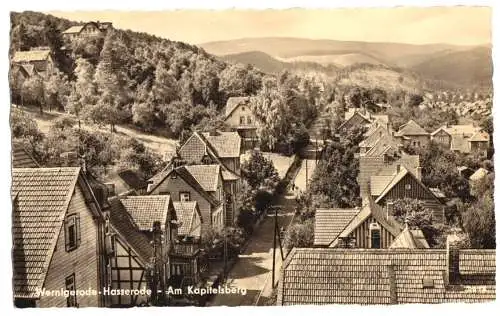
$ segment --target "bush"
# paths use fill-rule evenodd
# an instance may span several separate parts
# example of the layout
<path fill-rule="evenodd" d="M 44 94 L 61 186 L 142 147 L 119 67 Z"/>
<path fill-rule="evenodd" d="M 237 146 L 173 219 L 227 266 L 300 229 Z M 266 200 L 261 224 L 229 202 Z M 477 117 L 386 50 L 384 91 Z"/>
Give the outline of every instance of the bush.
<path fill-rule="evenodd" d="M 313 245 L 314 239 L 314 224 L 313 219 L 309 219 L 301 223 L 293 224 L 286 232 L 285 236 L 285 240 L 284 244 L 287 249 L 291 249 L 295 247 L 299 248 L 310 247 Z"/>

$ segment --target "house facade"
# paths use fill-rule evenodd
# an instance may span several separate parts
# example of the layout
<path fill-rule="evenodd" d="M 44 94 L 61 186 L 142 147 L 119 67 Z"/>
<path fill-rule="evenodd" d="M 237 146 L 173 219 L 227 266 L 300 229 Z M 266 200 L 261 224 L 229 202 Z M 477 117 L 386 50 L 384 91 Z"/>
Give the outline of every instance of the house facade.
<path fill-rule="evenodd" d="M 38 75 L 42 77 L 47 77 L 55 71 L 55 65 L 50 48 L 42 48 L 40 49 L 34 49 L 27 51 L 19 51 L 15 52 L 13 57 L 11 61 L 12 65 L 12 75 L 21 76 L 23 80 L 35 75 Z"/>
<path fill-rule="evenodd" d="M 415 147 L 425 147 L 430 141 L 430 134 L 417 123 L 413 120 L 409 120 L 406 124 L 402 125 L 399 129 L 394 135 L 400 142 L 401 144 L 405 145 L 409 145 Z"/>
<path fill-rule="evenodd" d="M 105 286 L 107 277 L 104 238 L 104 219 L 100 205 L 80 167 L 60 168 L 14 168 L 12 176 L 13 226 L 13 274 L 14 302 L 17 307 L 98 307 L 107 305 L 105 296 L 97 291 Z M 43 289 L 51 291 L 63 289 L 73 291 L 71 296 L 46 295 L 40 294 Z M 95 292 L 79 295 L 75 291 L 86 291 L 93 288 Z"/>
<path fill-rule="evenodd" d="M 243 150 L 254 149 L 259 143 L 257 131 L 259 127 L 259 122 L 252 109 L 252 103 L 255 99 L 255 97 L 232 97 L 227 100 L 225 111 L 225 116 L 224 123 L 232 130 L 238 132 L 238 133 L 242 139 L 242 146 Z"/>
<path fill-rule="evenodd" d="M 69 41 L 84 37 L 92 37 L 105 36 L 108 31 L 112 28 L 112 22 L 102 22 L 96 21 L 98 22 L 89 22 L 79 25 L 73 26 L 62 32 L 63 39 Z"/>

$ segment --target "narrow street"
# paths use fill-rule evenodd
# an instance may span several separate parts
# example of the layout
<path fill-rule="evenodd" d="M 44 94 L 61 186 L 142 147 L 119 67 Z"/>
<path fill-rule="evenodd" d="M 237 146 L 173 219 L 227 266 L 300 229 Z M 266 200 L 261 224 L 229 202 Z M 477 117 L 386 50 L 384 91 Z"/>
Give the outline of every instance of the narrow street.
<path fill-rule="evenodd" d="M 207 306 L 224 306 L 261 305 L 272 295 L 272 275 L 274 220 L 274 215 L 268 215 L 254 233 L 249 242 L 244 252 L 240 254 L 239 259 L 230 271 L 226 285 L 231 288 L 247 289 L 247 295 L 235 294 L 222 294 L 214 296 Z M 281 205 L 281 210 L 278 214 L 278 226 L 286 229 L 292 220 L 296 204 L 294 191 L 288 190 L 285 194 L 278 198 L 277 205 Z M 275 282 L 277 282 L 282 263 L 279 247 L 277 243 L 276 256 L 276 263 Z M 305 187 L 305 175 L 303 179 L 298 177 L 294 181 L 297 187 Z M 305 174 L 305 164 L 303 163 L 297 173 L 298 175 Z M 312 173 L 307 176 L 311 178 Z"/>

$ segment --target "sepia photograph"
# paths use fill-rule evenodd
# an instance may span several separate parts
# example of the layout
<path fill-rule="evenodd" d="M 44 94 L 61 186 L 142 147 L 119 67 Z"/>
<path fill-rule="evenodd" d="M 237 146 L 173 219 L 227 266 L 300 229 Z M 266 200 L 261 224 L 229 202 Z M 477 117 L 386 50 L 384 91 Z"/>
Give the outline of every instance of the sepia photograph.
<path fill-rule="evenodd" d="M 496 224 L 494 202 L 492 8 L 484 6 L 397 7 L 193 10 L 11 11 L 8 49 L 10 106 L 11 164 L 10 194 L 11 220 L 12 301 L 13 308 L 88 307 L 115 308 L 189 306 L 389 305 L 408 304 L 490 303 L 496 300 Z"/>

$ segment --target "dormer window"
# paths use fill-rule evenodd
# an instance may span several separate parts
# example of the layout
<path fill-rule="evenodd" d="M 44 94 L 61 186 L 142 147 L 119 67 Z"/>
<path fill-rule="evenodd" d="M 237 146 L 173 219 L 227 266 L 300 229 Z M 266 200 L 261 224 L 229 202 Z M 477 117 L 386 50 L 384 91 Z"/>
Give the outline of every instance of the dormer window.
<path fill-rule="evenodd" d="M 407 190 L 407 191 L 411 190 L 411 184 L 406 184 L 405 186 L 405 190 Z"/>
<path fill-rule="evenodd" d="M 434 280 L 429 278 L 424 278 L 422 281 L 422 288 L 425 289 L 430 289 L 434 288 Z"/>
<path fill-rule="evenodd" d="M 381 247 L 381 231 L 380 226 L 376 223 L 371 223 L 370 226 L 369 231 L 370 229 L 370 248 L 375 249 L 380 249 Z"/>

